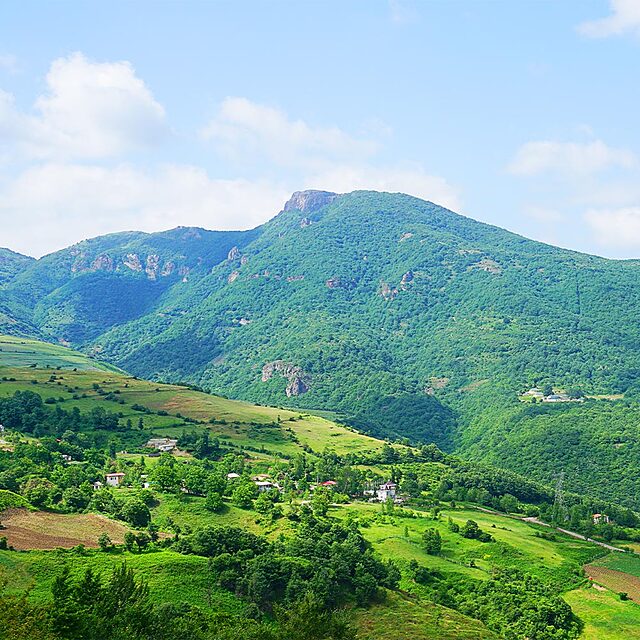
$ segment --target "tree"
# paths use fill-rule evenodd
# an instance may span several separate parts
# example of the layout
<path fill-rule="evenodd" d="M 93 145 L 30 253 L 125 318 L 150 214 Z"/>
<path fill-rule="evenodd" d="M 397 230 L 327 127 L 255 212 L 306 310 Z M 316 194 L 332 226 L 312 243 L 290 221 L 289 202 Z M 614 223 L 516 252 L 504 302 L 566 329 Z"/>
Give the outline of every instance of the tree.
<path fill-rule="evenodd" d="M 135 498 L 126 502 L 122 507 L 121 514 L 122 519 L 137 528 L 146 527 L 151 520 L 151 515 L 149 509 L 141 500 Z"/>
<path fill-rule="evenodd" d="M 462 528 L 460 532 L 463 537 L 470 539 L 477 539 L 480 535 L 481 531 L 476 521 L 468 520 Z"/>
<path fill-rule="evenodd" d="M 311 503 L 312 510 L 315 515 L 321 517 L 326 517 L 329 508 L 330 502 L 327 490 L 317 487 L 314 493 Z"/>
<path fill-rule="evenodd" d="M 222 497 L 219 493 L 215 492 L 209 492 L 206 497 L 205 504 L 206 509 L 213 512 L 218 513 L 223 509 L 224 503 Z"/>
<path fill-rule="evenodd" d="M 424 531 L 422 538 L 425 548 L 426 552 L 431 555 L 435 555 L 439 554 L 442 548 L 442 539 L 440 534 L 437 529 L 429 528 Z"/>
<path fill-rule="evenodd" d="M 105 531 L 98 537 L 98 543 L 101 551 L 105 552 L 109 551 L 112 545 L 112 542 L 109 536 Z"/>
<path fill-rule="evenodd" d="M 235 505 L 241 508 L 245 508 L 246 509 L 251 508 L 254 498 L 256 498 L 259 493 L 255 484 L 248 481 L 238 483 L 232 494 L 232 499 Z"/>
<path fill-rule="evenodd" d="M 124 539 L 124 544 L 127 551 L 132 551 L 133 547 L 136 542 L 135 535 L 131 531 L 127 531 L 125 534 Z"/>

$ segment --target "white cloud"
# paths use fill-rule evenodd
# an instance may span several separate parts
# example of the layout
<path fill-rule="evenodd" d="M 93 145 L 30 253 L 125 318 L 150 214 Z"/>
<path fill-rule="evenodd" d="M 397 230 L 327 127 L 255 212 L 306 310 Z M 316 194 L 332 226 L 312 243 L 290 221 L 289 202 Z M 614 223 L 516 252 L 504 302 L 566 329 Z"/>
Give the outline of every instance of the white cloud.
<path fill-rule="evenodd" d="M 640 249 L 640 206 L 613 209 L 592 209 L 586 212 L 584 218 L 598 242 L 612 247 Z"/>
<path fill-rule="evenodd" d="M 604 18 L 585 22 L 578 26 L 578 31 L 584 35 L 590 37 L 599 38 L 624 34 L 629 32 L 640 36 L 640 2 L 637 0 L 610 0 L 611 11 L 611 15 Z"/>
<path fill-rule="evenodd" d="M 612 167 L 632 168 L 638 165 L 637 157 L 629 150 L 613 148 L 598 140 L 589 142 L 581 143 L 546 141 L 535 141 L 529 142 L 520 147 L 507 169 L 512 173 L 518 175 L 535 175 L 547 172 L 552 172 L 571 175 L 593 174 Z"/>
<path fill-rule="evenodd" d="M 377 142 L 367 139 L 359 139 L 350 135 L 338 127 L 313 127 L 301 119 L 294 120 L 281 110 L 256 103 L 242 97 L 229 97 L 223 101 L 218 112 L 201 132 L 202 136 L 213 143 L 221 153 L 239 164 L 251 164 L 257 161 L 266 161 L 282 167 L 316 169 L 339 160 L 362 158 L 372 155 L 378 148 Z"/>
<path fill-rule="evenodd" d="M 430 175 L 420 166 L 404 168 L 361 166 L 338 166 L 316 174 L 306 179 L 306 188 L 313 188 L 324 189 L 341 193 L 356 190 L 373 190 L 378 191 L 401 192 L 434 202 L 455 211 L 460 211 L 461 207 L 459 196 L 454 187 L 441 177 Z"/>
<path fill-rule="evenodd" d="M 211 229 L 251 228 L 279 210 L 290 194 L 290 188 L 261 181 L 211 179 L 202 168 L 180 165 L 165 166 L 155 171 L 143 171 L 124 164 L 113 168 L 61 163 L 49 163 L 27 169 L 0 193 L 0 225 L 3 229 L 2 245 L 33 255 L 40 255 L 89 237 L 128 229 L 155 231 L 180 225 L 199 226 Z M 19 219 L 20 225 L 12 224 Z"/>
<path fill-rule="evenodd" d="M 132 150 L 153 146 L 167 134 L 164 108 L 157 102 L 143 81 L 137 77 L 131 64 L 127 62 L 98 63 L 89 60 L 78 52 L 67 57 L 54 60 L 46 77 L 47 91 L 36 100 L 33 115 L 18 111 L 10 94 L 0 93 L 0 143 L 18 148 L 29 156 L 40 158 L 97 158 L 113 156 Z"/>
<path fill-rule="evenodd" d="M 543 225 L 549 225 L 553 226 L 554 224 L 562 222 L 566 220 L 566 215 L 561 212 L 551 208 L 543 207 L 533 205 L 525 208 L 524 212 L 526 216 L 534 221 Z"/>

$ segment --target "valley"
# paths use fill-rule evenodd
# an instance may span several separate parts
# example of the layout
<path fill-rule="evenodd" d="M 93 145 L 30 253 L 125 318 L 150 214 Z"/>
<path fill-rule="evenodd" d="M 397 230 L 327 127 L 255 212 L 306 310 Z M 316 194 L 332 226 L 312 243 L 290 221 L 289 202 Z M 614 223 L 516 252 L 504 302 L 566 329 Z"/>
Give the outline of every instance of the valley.
<path fill-rule="evenodd" d="M 3 336 L 0 357 L 0 421 L 4 426 L 0 468 L 6 510 L 0 513 L 5 544 L 22 550 L 0 550 L 0 573 L 5 581 L 5 607 L 28 589 L 31 607 L 45 607 L 56 598 L 56 580 L 68 566 L 70 581 L 81 580 L 88 568 L 106 578 L 123 563 L 148 585 L 150 606 L 186 601 L 193 607 L 224 616 L 231 630 L 256 606 L 256 593 L 239 584 L 232 590 L 218 567 L 223 557 L 202 548 L 209 530 L 225 537 L 243 531 L 282 553 L 281 571 L 302 552 L 300 535 L 323 526 L 325 531 L 356 531 L 371 555 L 394 569 L 368 596 L 347 590 L 338 607 L 348 607 L 351 623 L 359 638 L 381 640 L 403 637 L 476 639 L 524 636 L 525 622 L 508 621 L 504 589 L 514 607 L 551 607 L 560 638 L 631 637 L 640 621 L 640 602 L 633 586 L 637 569 L 634 553 L 617 553 L 522 519 L 534 515 L 549 523 L 558 516 L 562 525 L 626 548 L 640 538 L 640 520 L 622 507 L 567 493 L 567 524 L 558 512 L 551 489 L 509 472 L 464 462 L 431 446 L 415 447 L 385 442 L 304 410 L 265 407 L 214 396 L 188 386 L 149 382 L 110 368 L 67 348 Z M 257 629 L 231 632 L 247 638 L 270 620 L 284 630 L 289 623 L 265 603 Z M 375 487 L 395 477 L 402 500 L 375 501 Z M 170 453 L 156 453 L 145 446 L 152 439 L 177 441 Z M 595 510 L 610 514 L 614 524 L 589 525 Z M 121 486 L 105 486 L 105 473 L 121 472 Z M 287 599 L 286 592 L 271 581 L 269 598 Z M 258 493 L 254 478 L 270 479 L 269 492 Z M 28 401 L 30 410 L 13 414 L 12 403 Z M 606 635 L 599 635 L 603 618 L 610 621 Z M 244 570 L 257 571 L 260 555 Z M 628 599 L 620 599 L 621 584 L 627 589 Z"/>

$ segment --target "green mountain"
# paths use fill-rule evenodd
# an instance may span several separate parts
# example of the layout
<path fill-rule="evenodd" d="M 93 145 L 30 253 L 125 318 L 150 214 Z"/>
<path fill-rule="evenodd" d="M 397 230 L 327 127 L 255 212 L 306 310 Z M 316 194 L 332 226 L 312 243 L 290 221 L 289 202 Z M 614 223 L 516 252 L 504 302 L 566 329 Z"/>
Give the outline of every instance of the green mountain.
<path fill-rule="evenodd" d="M 218 394 L 269 404 L 337 411 L 352 424 L 375 435 L 435 442 L 445 449 L 526 471 L 547 482 L 563 472 L 569 487 L 638 504 L 631 480 L 640 468 L 640 451 L 636 446 L 636 382 L 640 368 L 640 262 L 614 261 L 552 247 L 456 214 L 431 203 L 401 194 L 303 192 L 295 194 L 275 218 L 255 230 L 233 234 L 184 228 L 158 234 L 126 233 L 87 241 L 32 263 L 0 289 L 0 301 L 17 319 L 44 334 L 95 354 L 139 376 L 195 382 Z M 518 394 L 534 385 L 577 390 L 579 395 L 625 394 L 625 398 L 537 405 L 519 401 Z"/>

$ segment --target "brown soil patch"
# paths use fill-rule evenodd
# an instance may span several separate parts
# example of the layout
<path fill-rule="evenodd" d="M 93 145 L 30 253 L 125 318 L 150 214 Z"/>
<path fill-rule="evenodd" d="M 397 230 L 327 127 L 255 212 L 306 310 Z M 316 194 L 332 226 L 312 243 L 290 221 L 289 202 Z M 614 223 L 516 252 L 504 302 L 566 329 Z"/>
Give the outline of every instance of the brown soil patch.
<path fill-rule="evenodd" d="M 38 511 L 32 512 L 22 509 L 12 509 L 2 513 L 1 521 L 5 528 L 0 533 L 8 538 L 8 544 L 19 550 L 26 550 L 33 549 L 48 550 L 61 547 L 70 548 L 80 544 L 90 547 L 98 547 L 97 538 L 103 533 L 107 533 L 114 543 L 122 543 L 127 529 L 124 525 L 97 514 L 61 514 Z"/>
<path fill-rule="evenodd" d="M 640 602 L 640 578 L 623 572 L 595 565 L 585 565 L 585 571 L 589 578 L 615 592 L 626 592 L 633 601 Z"/>

